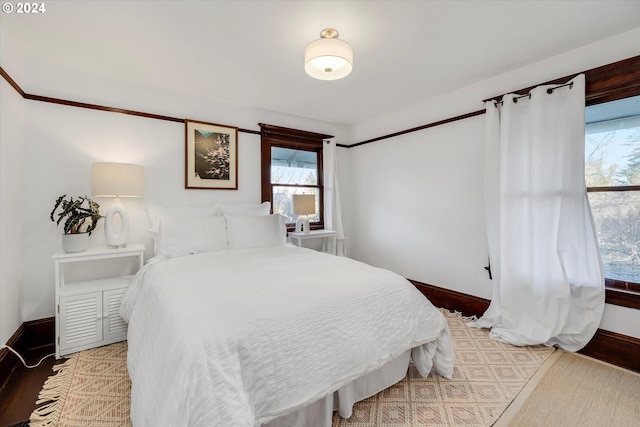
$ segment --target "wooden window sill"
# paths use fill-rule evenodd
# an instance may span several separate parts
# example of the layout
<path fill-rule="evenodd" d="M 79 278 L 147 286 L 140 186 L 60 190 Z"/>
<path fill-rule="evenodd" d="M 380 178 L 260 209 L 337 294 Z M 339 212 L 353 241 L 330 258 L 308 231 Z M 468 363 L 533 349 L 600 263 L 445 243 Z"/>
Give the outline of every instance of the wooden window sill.
<path fill-rule="evenodd" d="M 629 290 L 621 289 L 614 287 L 606 286 L 605 290 L 606 294 L 605 302 L 611 304 L 636 309 L 640 309 L 640 292 L 635 290 Z"/>

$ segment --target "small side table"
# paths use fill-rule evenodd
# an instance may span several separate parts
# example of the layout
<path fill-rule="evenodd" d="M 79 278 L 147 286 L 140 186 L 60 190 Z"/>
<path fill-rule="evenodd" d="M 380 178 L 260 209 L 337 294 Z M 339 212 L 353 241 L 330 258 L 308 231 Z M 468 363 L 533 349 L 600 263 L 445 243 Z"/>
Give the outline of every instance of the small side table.
<path fill-rule="evenodd" d="M 330 253 L 331 254 L 336 255 L 336 232 L 332 230 L 312 230 L 307 233 L 301 232 L 290 232 L 289 235 L 292 243 L 298 246 L 302 247 L 304 240 L 322 238 L 322 252 Z"/>
<path fill-rule="evenodd" d="M 137 272 L 143 266 L 144 244 L 130 244 L 126 248 L 116 249 L 101 247 L 95 247 L 79 253 L 69 253 L 59 252 L 53 255 L 55 271 L 55 297 L 56 301 L 55 314 L 56 342 L 55 340 L 56 359 L 70 353 L 116 342 L 127 339 L 127 323 L 119 316 L 120 301 L 131 281 L 132 275 L 122 274 L 73 282 L 68 280 L 65 267 L 79 263 L 96 261 L 102 263 L 110 259 L 134 257 L 131 274 Z"/>

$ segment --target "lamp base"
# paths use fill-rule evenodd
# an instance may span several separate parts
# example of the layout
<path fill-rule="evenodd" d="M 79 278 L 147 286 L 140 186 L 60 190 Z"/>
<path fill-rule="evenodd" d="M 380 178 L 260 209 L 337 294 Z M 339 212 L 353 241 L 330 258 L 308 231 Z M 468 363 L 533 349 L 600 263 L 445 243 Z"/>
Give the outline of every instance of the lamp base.
<path fill-rule="evenodd" d="M 310 229 L 310 222 L 308 217 L 306 216 L 299 216 L 296 221 L 295 232 L 298 232 L 309 233 Z"/>
<path fill-rule="evenodd" d="M 117 249 L 126 247 L 127 243 L 129 224 L 129 218 L 127 213 L 119 198 L 116 198 L 113 205 L 108 210 L 105 217 L 105 233 L 107 246 L 110 248 Z M 120 228 L 116 232 L 116 227 L 115 218 L 117 214 L 120 218 Z"/>

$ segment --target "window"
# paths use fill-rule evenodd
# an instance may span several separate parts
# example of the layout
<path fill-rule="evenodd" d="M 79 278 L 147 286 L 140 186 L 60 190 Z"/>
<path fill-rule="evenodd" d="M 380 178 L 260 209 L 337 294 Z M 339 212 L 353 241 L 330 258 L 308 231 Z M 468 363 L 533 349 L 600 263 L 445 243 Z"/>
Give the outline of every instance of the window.
<path fill-rule="evenodd" d="M 292 212 L 292 194 L 314 194 L 316 202 L 315 216 L 309 216 L 310 223 L 320 223 L 318 206 L 320 189 L 318 178 L 318 159 L 320 152 L 271 146 L 271 180 L 273 212 L 283 214 L 287 219 L 287 223 L 294 223 L 298 217 Z"/>
<path fill-rule="evenodd" d="M 640 56 L 636 56 L 593 69 L 585 71 L 586 83 L 586 103 L 589 107 L 611 102 L 640 96 Z M 630 282 L 606 277 L 605 283 L 606 287 L 606 302 L 631 308 L 640 309 L 640 291 L 637 282 Z M 633 188 L 632 184 L 627 186 L 612 186 L 609 190 L 621 189 L 616 193 L 620 198 L 636 194 L 640 188 Z M 601 192 L 598 187 L 590 186 L 589 193 L 594 205 L 598 202 L 597 197 L 601 198 L 610 192 L 605 192 L 601 195 L 590 194 Z M 610 206 L 616 206 L 614 201 Z"/>
<path fill-rule="evenodd" d="M 640 95 L 615 101 L 603 103 L 587 107 L 586 111 L 585 146 L 585 176 L 606 278 L 610 285 L 627 289 L 640 291 Z"/>
<path fill-rule="evenodd" d="M 324 227 L 323 196 L 323 177 L 322 160 L 323 140 L 332 137 L 327 135 L 264 124 L 260 124 L 261 128 L 262 184 L 262 201 L 271 201 L 273 213 L 279 213 L 286 217 L 289 231 L 293 230 L 297 217 L 292 210 L 292 194 L 314 194 L 316 198 L 316 215 L 309 218 L 313 229 L 319 229 Z"/>

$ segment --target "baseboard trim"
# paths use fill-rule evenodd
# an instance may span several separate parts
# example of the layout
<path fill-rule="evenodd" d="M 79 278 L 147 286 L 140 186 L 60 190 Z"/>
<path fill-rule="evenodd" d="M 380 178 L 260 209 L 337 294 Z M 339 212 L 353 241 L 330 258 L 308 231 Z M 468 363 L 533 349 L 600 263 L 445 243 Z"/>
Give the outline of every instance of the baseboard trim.
<path fill-rule="evenodd" d="M 55 317 L 50 317 L 22 323 L 6 343 L 9 346 L 22 355 L 26 362 L 30 364 L 38 361 L 40 357 L 55 352 Z M 7 349 L 3 347 L 0 351 L 0 393 L 4 390 L 12 373 L 20 363 L 19 359 Z"/>
<path fill-rule="evenodd" d="M 640 339 L 605 330 L 599 329 L 589 343 L 582 349 L 578 353 L 640 373 L 640 357 L 637 356 L 640 354 Z"/>
<path fill-rule="evenodd" d="M 15 356 L 6 348 L 2 348 L 0 351 L 0 393 L 3 391 L 7 384 L 11 374 L 19 362 Z M 23 322 L 5 344 L 17 350 L 20 339 L 24 334 L 24 324 Z"/>
<path fill-rule="evenodd" d="M 640 373 L 640 339 L 605 330 L 598 329 L 589 343 L 578 353 L 618 366 Z M 436 306 L 445 308 L 449 310 L 458 311 L 466 315 L 481 316 L 489 305 L 490 301 L 482 298 L 409 279 L 410 282 Z"/>
<path fill-rule="evenodd" d="M 490 304 L 489 300 L 456 291 L 443 288 L 409 279 L 410 282 L 432 302 L 435 306 L 444 308 L 448 310 L 461 312 L 463 315 L 470 316 L 474 315 L 479 317 L 484 313 Z"/>

